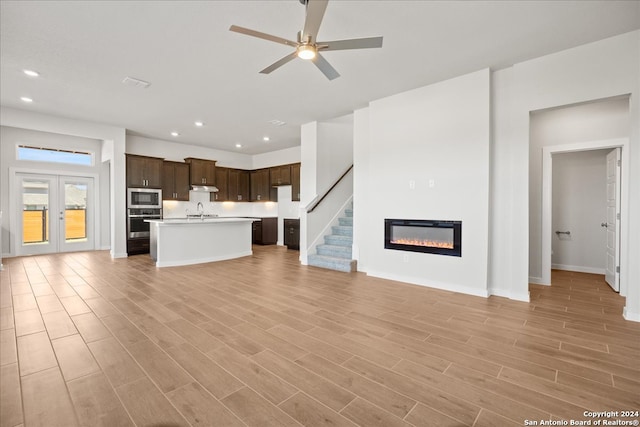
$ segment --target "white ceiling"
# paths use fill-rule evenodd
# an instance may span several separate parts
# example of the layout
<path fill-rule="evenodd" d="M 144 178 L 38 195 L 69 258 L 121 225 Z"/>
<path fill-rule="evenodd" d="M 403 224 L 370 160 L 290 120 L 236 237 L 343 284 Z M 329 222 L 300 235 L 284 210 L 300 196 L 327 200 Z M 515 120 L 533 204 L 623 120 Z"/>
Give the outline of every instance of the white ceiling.
<path fill-rule="evenodd" d="M 369 101 L 488 67 L 499 69 L 522 61 L 640 28 L 640 1 L 366 1 L 330 0 L 319 34 L 319 40 L 385 36 L 382 49 L 325 52 L 324 56 L 342 76 L 329 82 L 315 66 L 298 58 L 267 76 L 257 72 L 291 52 L 290 47 L 227 31 L 231 23 L 293 40 L 304 21 L 305 10 L 298 0 L 266 1 L 0 1 L 0 102 L 4 106 L 125 127 L 132 134 L 234 151 L 236 142 L 243 144 L 242 153 L 255 154 L 300 145 L 300 124 L 334 118 L 365 106 Z M 129 87 L 121 82 L 126 75 L 151 82 L 148 89 Z M 41 72 L 41 78 L 27 78 L 21 71 L 26 68 Z M 30 105 L 19 100 L 22 95 L 35 99 Z M 270 120 L 286 121 L 285 126 L 273 126 Z M 194 127 L 195 120 L 206 122 L 203 128 Z M 182 134 L 176 139 L 169 135 L 174 129 Z M 261 140 L 265 134 L 272 139 L 267 144 Z"/>

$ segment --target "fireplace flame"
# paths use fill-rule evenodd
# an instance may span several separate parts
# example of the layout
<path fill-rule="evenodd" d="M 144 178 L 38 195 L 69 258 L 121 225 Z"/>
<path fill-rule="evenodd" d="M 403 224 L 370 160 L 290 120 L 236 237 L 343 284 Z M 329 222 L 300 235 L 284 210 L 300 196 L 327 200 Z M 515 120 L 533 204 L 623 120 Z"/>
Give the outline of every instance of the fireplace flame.
<path fill-rule="evenodd" d="M 391 240 L 391 243 L 396 244 L 417 246 L 430 247 L 450 249 L 454 249 L 454 245 L 453 242 L 441 241 L 428 240 L 416 239 L 411 239 L 401 238 L 399 239 Z"/>

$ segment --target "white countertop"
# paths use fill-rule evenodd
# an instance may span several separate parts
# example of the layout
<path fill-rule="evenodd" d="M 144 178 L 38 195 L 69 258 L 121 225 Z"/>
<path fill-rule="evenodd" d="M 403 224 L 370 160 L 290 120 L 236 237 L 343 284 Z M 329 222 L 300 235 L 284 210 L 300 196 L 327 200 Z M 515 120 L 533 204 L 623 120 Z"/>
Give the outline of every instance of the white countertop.
<path fill-rule="evenodd" d="M 144 221 L 160 226 L 194 224 L 213 224 L 226 223 L 249 222 L 259 221 L 259 218 L 233 217 L 210 217 L 208 218 L 178 218 L 156 219 L 150 219 Z"/>

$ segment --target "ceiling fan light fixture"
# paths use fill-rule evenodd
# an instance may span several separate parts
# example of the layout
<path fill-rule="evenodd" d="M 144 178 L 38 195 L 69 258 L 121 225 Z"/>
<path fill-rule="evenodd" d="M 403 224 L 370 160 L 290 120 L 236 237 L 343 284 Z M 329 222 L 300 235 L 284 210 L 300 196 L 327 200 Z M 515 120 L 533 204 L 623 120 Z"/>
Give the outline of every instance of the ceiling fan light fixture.
<path fill-rule="evenodd" d="M 315 58 L 317 51 L 316 47 L 312 45 L 306 44 L 302 44 L 304 45 L 300 45 L 297 49 L 297 53 L 298 57 L 302 59 L 309 60 Z"/>

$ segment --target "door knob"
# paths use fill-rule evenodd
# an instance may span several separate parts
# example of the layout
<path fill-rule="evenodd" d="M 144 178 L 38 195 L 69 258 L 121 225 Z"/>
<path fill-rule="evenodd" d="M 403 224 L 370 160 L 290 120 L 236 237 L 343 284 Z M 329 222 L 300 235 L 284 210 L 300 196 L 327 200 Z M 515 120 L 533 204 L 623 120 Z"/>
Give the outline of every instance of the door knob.
<path fill-rule="evenodd" d="M 608 224 L 606 222 L 602 222 L 604 223 L 601 223 L 601 227 L 608 228 Z"/>

